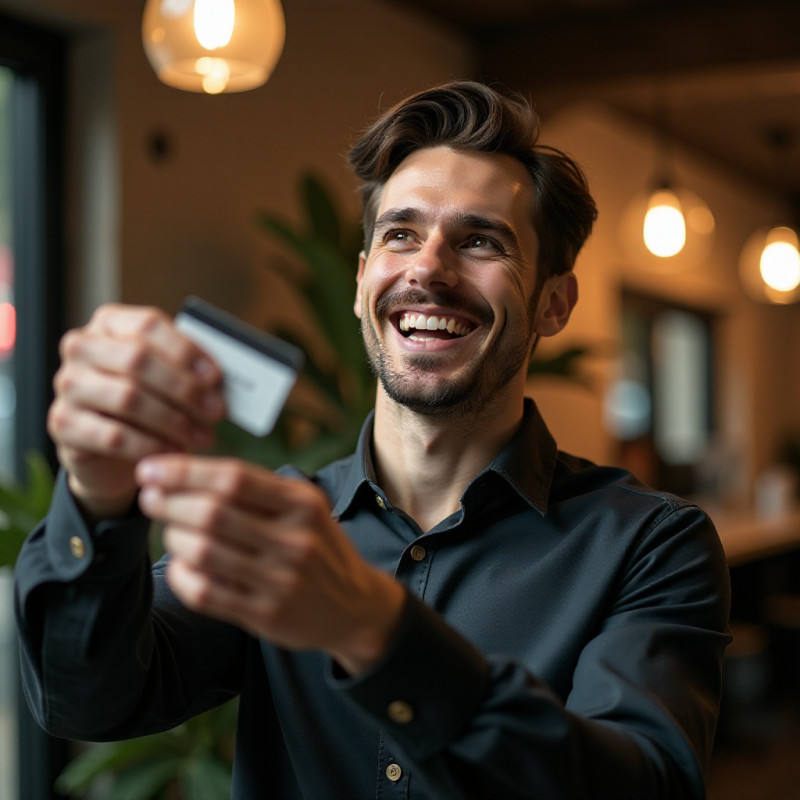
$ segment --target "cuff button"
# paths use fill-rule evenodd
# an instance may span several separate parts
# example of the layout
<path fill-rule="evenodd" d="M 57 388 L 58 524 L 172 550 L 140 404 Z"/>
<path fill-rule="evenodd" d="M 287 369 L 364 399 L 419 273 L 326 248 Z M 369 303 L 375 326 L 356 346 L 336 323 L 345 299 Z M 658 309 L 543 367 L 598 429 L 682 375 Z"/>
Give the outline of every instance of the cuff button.
<path fill-rule="evenodd" d="M 85 557 L 86 553 L 86 548 L 85 544 L 81 538 L 77 536 L 72 536 L 69 541 L 69 546 L 71 554 L 77 559 L 81 559 Z"/>
<path fill-rule="evenodd" d="M 400 700 L 391 702 L 387 709 L 388 716 L 391 721 L 398 724 L 406 724 L 412 721 L 414 717 L 414 712 L 411 706 L 407 702 Z"/>

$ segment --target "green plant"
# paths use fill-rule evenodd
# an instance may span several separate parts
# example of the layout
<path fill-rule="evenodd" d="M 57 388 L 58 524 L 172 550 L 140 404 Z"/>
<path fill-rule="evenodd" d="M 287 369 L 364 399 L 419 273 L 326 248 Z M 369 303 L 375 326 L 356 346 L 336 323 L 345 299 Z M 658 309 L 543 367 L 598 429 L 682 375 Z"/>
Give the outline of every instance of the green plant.
<path fill-rule="evenodd" d="M 54 480 L 52 471 L 44 456 L 37 452 L 30 452 L 26 457 L 26 479 L 24 485 L 14 479 L 0 484 L 0 567 L 7 566 L 13 567 L 26 536 L 46 514 L 52 494 Z"/>
<path fill-rule="evenodd" d="M 295 392 L 272 434 L 265 439 L 256 439 L 229 425 L 222 426 L 219 448 L 259 463 L 274 466 L 289 462 L 310 471 L 353 450 L 362 423 L 374 400 L 374 381 L 365 358 L 358 322 L 353 313 L 356 270 L 361 242 L 360 225 L 345 218 L 321 180 L 310 173 L 302 177 L 299 185 L 302 213 L 302 222 L 294 226 L 279 215 L 261 211 L 256 214 L 256 224 L 293 256 L 293 268 L 282 268 L 280 262 L 272 262 L 269 267 L 279 272 L 306 306 L 307 317 L 316 333 L 315 341 L 300 341 L 295 330 L 268 324 L 264 325 L 271 333 L 299 345 L 306 352 L 306 363 L 300 379 L 301 387 L 311 392 Z"/>
<path fill-rule="evenodd" d="M 105 800 L 171 800 L 176 797 L 191 800 L 220 800 L 231 797 L 231 768 L 237 703 L 232 701 L 219 708 L 198 716 L 168 731 L 134 739 L 91 746 L 69 764 L 57 779 L 55 788 L 60 792 L 81 796 L 92 787 L 102 787 Z"/>

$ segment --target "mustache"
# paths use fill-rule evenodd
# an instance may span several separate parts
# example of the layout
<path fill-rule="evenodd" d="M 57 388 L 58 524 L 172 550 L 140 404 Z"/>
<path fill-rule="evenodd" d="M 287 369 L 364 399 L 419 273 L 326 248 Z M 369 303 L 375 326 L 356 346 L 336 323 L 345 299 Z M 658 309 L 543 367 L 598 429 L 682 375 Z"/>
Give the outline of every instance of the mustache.
<path fill-rule="evenodd" d="M 376 315 L 380 320 L 389 316 L 396 310 L 417 304 L 423 305 L 427 304 L 445 307 L 455 312 L 459 312 L 474 319 L 483 324 L 491 325 L 494 320 L 494 314 L 489 304 L 481 304 L 449 289 L 443 289 L 432 291 L 425 291 L 418 289 L 411 288 L 398 292 L 389 293 L 381 296 L 376 303 Z"/>

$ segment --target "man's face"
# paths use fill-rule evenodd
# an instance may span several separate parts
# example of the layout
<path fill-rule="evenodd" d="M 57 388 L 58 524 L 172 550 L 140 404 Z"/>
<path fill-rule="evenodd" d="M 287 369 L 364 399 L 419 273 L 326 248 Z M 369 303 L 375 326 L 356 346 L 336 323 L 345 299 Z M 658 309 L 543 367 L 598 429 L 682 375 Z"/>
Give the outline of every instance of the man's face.
<path fill-rule="evenodd" d="M 533 189 L 531 178 L 521 164 L 507 155 L 459 152 L 444 146 L 417 150 L 402 162 L 384 186 L 378 205 L 375 228 L 369 253 L 360 263 L 355 311 L 360 318 L 368 357 L 386 393 L 397 402 L 421 413 L 438 414 L 476 410 L 502 397 L 513 378 L 520 389 L 540 312 L 536 287 L 536 258 L 539 244 L 531 220 Z"/>

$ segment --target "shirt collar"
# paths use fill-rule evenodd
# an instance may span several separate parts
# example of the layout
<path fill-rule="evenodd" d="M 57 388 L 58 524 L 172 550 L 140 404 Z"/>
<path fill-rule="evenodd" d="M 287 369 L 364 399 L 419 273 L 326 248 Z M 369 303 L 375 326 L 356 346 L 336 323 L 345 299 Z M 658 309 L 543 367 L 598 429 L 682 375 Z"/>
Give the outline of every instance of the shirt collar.
<path fill-rule="evenodd" d="M 557 457 L 556 444 L 532 399 L 525 397 L 523 419 L 520 428 L 511 440 L 481 474 L 493 472 L 503 479 L 519 496 L 543 515 L 547 512 Z M 370 412 L 361 429 L 356 450 L 345 471 L 336 503 L 332 511 L 334 517 L 341 517 L 350 508 L 362 487 L 367 487 L 371 495 L 378 490 L 372 456 L 372 445 L 374 412 Z M 480 475 L 471 482 L 470 487 L 479 479 Z"/>

